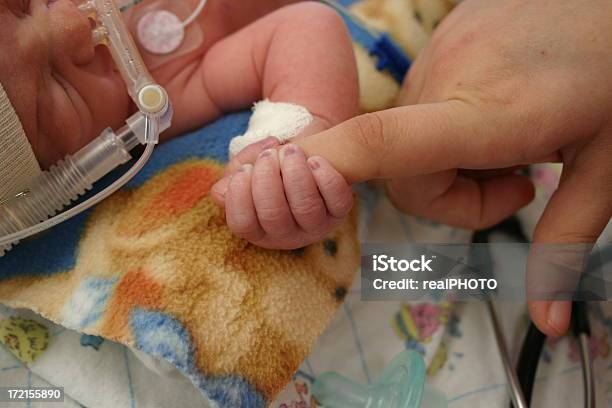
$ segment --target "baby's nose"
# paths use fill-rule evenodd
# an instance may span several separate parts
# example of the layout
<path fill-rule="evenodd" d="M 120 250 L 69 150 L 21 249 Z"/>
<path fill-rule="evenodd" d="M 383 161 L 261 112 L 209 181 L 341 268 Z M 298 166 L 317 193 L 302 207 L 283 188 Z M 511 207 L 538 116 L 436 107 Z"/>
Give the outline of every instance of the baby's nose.
<path fill-rule="evenodd" d="M 92 21 L 83 13 L 78 8 L 76 3 L 72 0 L 57 0 L 49 5 L 51 18 L 51 24 L 53 32 L 54 45 L 59 48 L 60 52 L 71 59 L 73 63 L 80 65 L 89 63 L 95 56 L 95 46 L 92 37 Z"/>

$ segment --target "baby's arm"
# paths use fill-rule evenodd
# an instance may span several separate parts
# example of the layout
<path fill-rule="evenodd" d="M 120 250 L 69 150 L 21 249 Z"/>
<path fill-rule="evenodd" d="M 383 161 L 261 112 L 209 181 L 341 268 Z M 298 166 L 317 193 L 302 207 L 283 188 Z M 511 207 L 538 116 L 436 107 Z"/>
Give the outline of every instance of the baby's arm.
<path fill-rule="evenodd" d="M 208 51 L 202 64 L 199 91 L 196 83 L 186 88 L 191 102 L 189 106 L 181 106 L 177 111 L 190 110 L 193 120 L 210 120 L 205 112 L 213 112 L 213 117 L 223 113 L 246 108 L 256 101 L 267 98 L 274 102 L 288 102 L 303 106 L 313 115 L 314 121 L 300 136 L 316 133 L 345 120 L 357 113 L 358 95 L 357 75 L 350 37 L 340 17 L 330 8 L 314 3 L 301 3 L 278 10 L 216 44 Z M 344 179 L 320 157 L 307 160 L 302 151 L 286 145 L 278 154 L 276 150 L 266 150 L 254 166 L 246 165 L 241 172 L 222 181 L 212 193 L 216 200 L 225 207 L 229 227 L 238 235 L 261 246 L 279 248 L 296 248 L 321 239 L 347 215 L 352 205 L 352 194 Z M 266 142 L 247 149 L 232 161 L 227 172 L 229 177 L 246 161 L 254 162 Z M 199 102 L 193 103 L 194 91 Z"/>
<path fill-rule="evenodd" d="M 211 120 L 225 113 L 250 107 L 254 102 L 267 98 L 276 102 L 288 102 L 303 106 L 314 116 L 317 126 L 309 130 L 311 134 L 356 115 L 358 107 L 358 94 L 357 75 L 350 37 L 340 17 L 330 8 L 318 3 L 304 2 L 285 7 L 265 16 L 239 31 L 217 42 L 208 50 L 200 63 L 193 67 L 182 87 L 183 93 L 174 100 L 178 117 L 174 120 L 182 127 L 201 125 L 202 120 Z"/>

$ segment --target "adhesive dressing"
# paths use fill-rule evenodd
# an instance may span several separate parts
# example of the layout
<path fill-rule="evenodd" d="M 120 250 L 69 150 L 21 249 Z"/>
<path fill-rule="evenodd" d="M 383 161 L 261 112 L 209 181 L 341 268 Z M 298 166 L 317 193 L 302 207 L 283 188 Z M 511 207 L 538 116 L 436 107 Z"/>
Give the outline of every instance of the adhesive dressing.
<path fill-rule="evenodd" d="M 124 4 L 121 8 L 124 12 L 124 17 L 140 48 L 144 60 L 150 69 L 155 69 L 170 61 L 187 54 L 199 48 L 204 43 L 204 34 L 200 25 L 195 22 L 202 12 L 206 4 L 206 0 L 199 0 L 195 10 L 184 1 L 168 0 L 160 0 L 148 1 L 144 3 L 139 0 L 133 0 Z"/>

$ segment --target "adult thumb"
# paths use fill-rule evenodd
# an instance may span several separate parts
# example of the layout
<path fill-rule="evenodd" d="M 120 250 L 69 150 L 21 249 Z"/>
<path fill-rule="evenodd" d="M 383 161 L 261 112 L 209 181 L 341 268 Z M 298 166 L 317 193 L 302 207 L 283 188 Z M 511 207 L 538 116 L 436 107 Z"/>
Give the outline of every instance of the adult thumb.
<path fill-rule="evenodd" d="M 550 200 L 536 228 L 527 266 L 527 291 L 529 311 L 533 321 L 541 331 L 550 336 L 560 336 L 568 330 L 571 313 L 571 302 L 587 264 L 593 246 L 608 223 L 612 214 L 612 185 L 610 185 L 610 170 L 603 160 L 599 166 L 575 166 L 570 170 L 565 170 L 559 187 Z M 597 159 L 593 161 L 588 160 L 582 162 L 598 163 Z"/>

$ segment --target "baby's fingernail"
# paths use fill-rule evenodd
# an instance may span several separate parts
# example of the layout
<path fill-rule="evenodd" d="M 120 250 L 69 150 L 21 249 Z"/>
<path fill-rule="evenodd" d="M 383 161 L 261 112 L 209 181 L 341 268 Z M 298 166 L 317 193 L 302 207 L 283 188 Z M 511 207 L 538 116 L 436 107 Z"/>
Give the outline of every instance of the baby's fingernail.
<path fill-rule="evenodd" d="M 216 183 L 212 188 L 213 191 L 223 197 L 225 197 L 231 177 L 229 176 L 223 178 Z"/>
<path fill-rule="evenodd" d="M 295 146 L 290 144 L 290 145 L 285 146 L 282 150 L 283 154 L 286 156 L 294 154 L 296 152 L 296 148 Z"/>
<path fill-rule="evenodd" d="M 251 164 L 245 164 L 241 166 L 238 171 L 239 172 L 251 173 L 253 168 L 253 165 Z"/>
<path fill-rule="evenodd" d="M 279 142 L 277 138 L 272 136 L 265 139 L 261 142 L 261 145 L 263 149 L 268 149 L 273 147 L 279 144 Z"/>
<path fill-rule="evenodd" d="M 291 144 L 286 144 L 280 151 L 280 155 L 281 161 L 287 156 L 293 155 L 299 152 L 300 151 L 298 146 Z"/>
<path fill-rule="evenodd" d="M 307 162 L 309 166 L 312 170 L 317 170 L 320 168 L 320 164 L 316 158 L 312 157 L 307 160 Z"/>
<path fill-rule="evenodd" d="M 276 154 L 276 150 L 272 149 L 269 149 L 264 151 L 258 156 L 261 158 L 270 157 L 274 154 Z"/>

